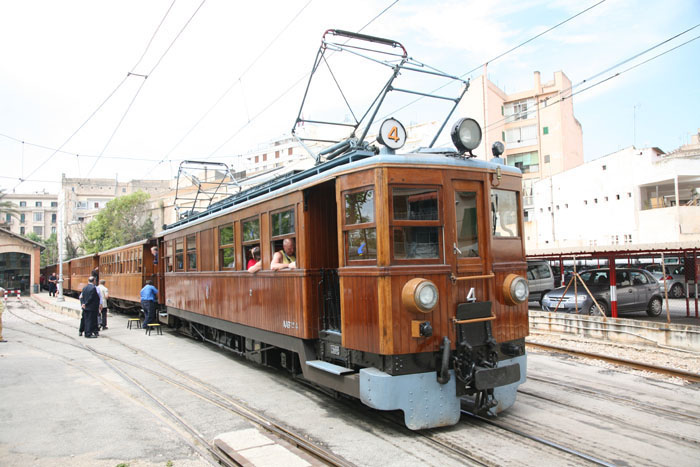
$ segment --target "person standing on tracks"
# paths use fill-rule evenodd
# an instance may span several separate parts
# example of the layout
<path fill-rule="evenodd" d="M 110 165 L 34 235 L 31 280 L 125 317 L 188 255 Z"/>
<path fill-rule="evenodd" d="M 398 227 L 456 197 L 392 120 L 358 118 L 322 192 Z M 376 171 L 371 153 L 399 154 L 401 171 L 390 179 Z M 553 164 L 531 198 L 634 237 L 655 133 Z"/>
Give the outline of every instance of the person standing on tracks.
<path fill-rule="evenodd" d="M 155 313 L 156 304 L 158 291 L 151 280 L 147 280 L 145 285 L 140 292 L 140 297 L 142 306 L 144 313 L 144 321 L 142 326 L 145 328 L 149 324 L 156 322 Z"/>
<path fill-rule="evenodd" d="M 88 279 L 88 284 L 84 287 L 80 296 L 81 307 L 83 311 L 79 333 L 82 334 L 83 330 L 86 338 L 96 338 L 99 334 L 99 329 L 97 319 L 97 315 L 99 311 L 100 301 L 100 297 L 96 287 L 95 286 L 95 277 L 91 275 Z"/>
<path fill-rule="evenodd" d="M 292 238 L 288 238 L 283 240 L 283 249 L 274 253 L 270 267 L 271 270 L 288 269 L 296 269 L 295 244 L 295 240 Z"/>
<path fill-rule="evenodd" d="M 107 324 L 107 317 L 109 292 L 105 285 L 105 280 L 100 280 L 97 289 L 100 295 L 100 300 L 101 322 L 101 329 L 104 330 L 108 329 Z"/>

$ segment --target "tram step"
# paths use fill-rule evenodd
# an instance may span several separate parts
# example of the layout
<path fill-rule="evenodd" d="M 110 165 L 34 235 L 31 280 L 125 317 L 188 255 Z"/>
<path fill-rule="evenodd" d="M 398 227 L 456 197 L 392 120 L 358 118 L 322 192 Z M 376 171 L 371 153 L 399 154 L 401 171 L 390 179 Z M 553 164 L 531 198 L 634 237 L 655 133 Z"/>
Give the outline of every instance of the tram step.
<path fill-rule="evenodd" d="M 333 374 L 337 375 L 341 375 L 350 373 L 354 373 L 354 370 L 350 369 L 337 365 L 327 362 L 319 360 L 315 360 L 311 361 L 306 361 L 307 365 L 320 370 Z"/>

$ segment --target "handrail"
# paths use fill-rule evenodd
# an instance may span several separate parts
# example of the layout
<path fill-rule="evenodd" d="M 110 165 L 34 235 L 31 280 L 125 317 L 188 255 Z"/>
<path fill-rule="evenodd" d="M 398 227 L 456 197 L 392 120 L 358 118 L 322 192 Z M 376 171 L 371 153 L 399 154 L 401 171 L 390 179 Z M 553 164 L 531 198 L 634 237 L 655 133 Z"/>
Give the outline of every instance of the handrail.
<path fill-rule="evenodd" d="M 492 315 L 489 317 L 482 318 L 478 318 L 463 320 L 458 320 L 454 317 L 453 320 L 454 324 L 461 324 L 474 323 L 488 321 L 495 320 L 497 316 L 495 316 L 492 311 Z"/>
<path fill-rule="evenodd" d="M 456 277 L 452 272 L 450 275 L 450 279 L 453 284 L 457 282 L 458 281 L 466 280 L 485 279 L 494 278 L 496 274 L 492 273 L 483 275 L 467 276 Z"/>

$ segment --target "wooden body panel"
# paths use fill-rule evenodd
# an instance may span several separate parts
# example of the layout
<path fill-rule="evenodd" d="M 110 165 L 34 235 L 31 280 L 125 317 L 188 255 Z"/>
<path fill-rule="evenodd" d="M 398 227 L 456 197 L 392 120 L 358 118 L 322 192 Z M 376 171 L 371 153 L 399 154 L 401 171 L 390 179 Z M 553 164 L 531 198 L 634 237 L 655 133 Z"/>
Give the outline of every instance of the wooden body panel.
<path fill-rule="evenodd" d="M 72 290 L 70 286 L 71 286 L 71 274 L 70 261 L 67 261 L 62 264 L 63 284 L 63 290 L 68 291 Z M 58 274 L 58 269 L 57 272 Z M 60 275 L 59 278 L 60 280 Z"/>
<path fill-rule="evenodd" d="M 88 284 L 88 279 L 95 268 L 98 267 L 98 255 L 95 255 L 72 259 L 70 262 L 71 277 L 69 290 L 79 293 L 82 292 L 83 288 Z M 65 283 L 63 288 L 66 289 Z"/>
<path fill-rule="evenodd" d="M 303 292 L 305 288 L 315 288 L 318 277 L 314 279 L 301 271 L 288 271 L 282 272 L 262 271 L 255 274 L 245 272 L 185 273 L 165 273 L 165 282 L 168 293 L 166 300 L 167 306 L 300 338 L 309 339 L 318 338 L 318 315 L 314 306 L 308 306 Z"/>
<path fill-rule="evenodd" d="M 151 279 L 158 288 L 157 267 L 154 263 L 154 257 L 150 250 L 151 242 L 144 242 L 113 249 L 100 255 L 100 280 L 105 280 L 105 285 L 109 291 L 110 298 L 140 303 L 140 292 L 147 280 Z"/>
<path fill-rule="evenodd" d="M 521 177 L 506 175 L 497 181 L 495 174 L 482 170 L 473 170 L 388 167 L 349 174 L 338 179 L 337 202 L 343 202 L 343 191 L 374 184 L 375 196 L 375 217 L 377 233 L 377 263 L 364 268 L 345 266 L 344 249 L 339 247 L 339 253 L 342 299 L 343 345 L 353 349 L 384 354 L 403 354 L 438 351 L 443 337 L 447 336 L 455 346 L 456 329 L 453 322 L 458 304 L 465 303 L 472 287 L 477 301 L 491 301 L 496 320 L 491 323 L 495 340 L 502 342 L 525 337 L 528 332 L 527 303 L 509 307 L 505 304 L 501 287 L 506 276 L 512 272 L 526 277 L 526 266 L 524 253 L 522 214 L 518 213 L 521 236 L 514 238 L 493 238 L 489 229 L 491 184 L 498 182 L 498 188 L 520 192 Z M 430 264 L 410 265 L 392 263 L 391 250 L 391 186 L 421 186 L 439 186 L 442 246 L 439 259 Z M 451 249 L 456 242 L 455 191 L 477 192 L 479 257 L 458 257 Z M 438 288 L 440 299 L 436 308 L 429 313 L 409 312 L 401 304 L 401 291 L 406 283 L 416 277 L 431 280 Z M 429 321 L 433 328 L 433 336 L 428 338 L 411 338 L 411 323 L 416 320 Z M 451 277 L 483 276 L 491 274 L 495 277 L 469 280 L 450 281 Z M 337 222 L 342 225 L 343 220 L 339 209 Z M 337 239 L 342 246 L 344 237 L 340 232 Z"/>

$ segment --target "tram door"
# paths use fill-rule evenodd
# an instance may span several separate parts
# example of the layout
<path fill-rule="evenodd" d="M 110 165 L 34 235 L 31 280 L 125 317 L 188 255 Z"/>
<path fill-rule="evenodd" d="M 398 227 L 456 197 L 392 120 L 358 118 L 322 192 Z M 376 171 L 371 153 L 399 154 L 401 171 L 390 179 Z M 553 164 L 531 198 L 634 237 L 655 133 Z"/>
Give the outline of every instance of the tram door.
<path fill-rule="evenodd" d="M 448 262 L 452 263 L 454 276 L 458 282 L 458 303 L 474 299 L 481 301 L 490 300 L 487 296 L 488 282 L 483 279 L 468 280 L 467 277 L 488 275 L 489 269 L 487 263 L 489 257 L 488 226 L 487 211 L 484 199 L 484 190 L 482 182 L 464 181 L 453 181 L 452 185 L 454 213 L 452 244 L 446 247 Z M 454 261 L 449 261 L 450 255 Z"/>
<path fill-rule="evenodd" d="M 340 307 L 340 292 L 338 272 L 338 237 L 336 193 L 335 181 L 332 180 L 308 189 L 304 193 L 304 207 L 308 228 L 304 229 L 309 233 L 306 240 L 307 250 L 308 268 L 318 270 L 319 274 L 315 284 L 316 300 L 319 312 L 319 325 L 321 330 L 339 334 L 341 330 Z"/>

